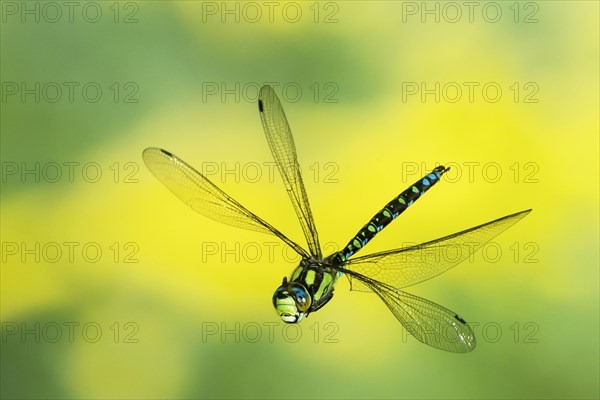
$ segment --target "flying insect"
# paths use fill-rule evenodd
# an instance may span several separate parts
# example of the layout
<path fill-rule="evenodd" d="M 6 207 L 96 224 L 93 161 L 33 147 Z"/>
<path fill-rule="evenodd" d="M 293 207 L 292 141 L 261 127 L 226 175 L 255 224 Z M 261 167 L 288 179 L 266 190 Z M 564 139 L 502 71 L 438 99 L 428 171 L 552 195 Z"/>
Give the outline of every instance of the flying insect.
<path fill-rule="evenodd" d="M 408 293 L 403 289 L 439 275 L 463 261 L 487 242 L 525 217 L 532 209 L 519 212 L 434 240 L 413 246 L 394 249 L 358 257 L 354 257 L 367 243 L 439 181 L 448 168 L 440 165 L 411 185 L 377 212 L 340 251 L 323 257 L 318 235 L 300 170 L 293 137 L 281 104 L 272 87 L 267 85 L 261 88 L 258 99 L 258 109 L 268 144 L 308 244 L 308 251 L 224 192 L 206 177 L 171 152 L 158 148 L 148 148 L 143 151 L 143 158 L 148 168 L 160 181 L 193 210 L 209 218 L 232 226 L 275 235 L 302 257 L 300 263 L 275 291 L 272 302 L 280 317 L 285 323 L 297 323 L 310 314 L 320 309 L 332 299 L 336 282 L 343 274 L 350 280 L 351 290 L 375 293 L 385 304 L 401 324 L 418 340 L 436 348 L 452 352 L 469 352 L 475 348 L 476 340 L 470 325 L 458 314 L 435 303 Z M 434 256 L 449 251 L 459 256 L 451 258 Z"/>

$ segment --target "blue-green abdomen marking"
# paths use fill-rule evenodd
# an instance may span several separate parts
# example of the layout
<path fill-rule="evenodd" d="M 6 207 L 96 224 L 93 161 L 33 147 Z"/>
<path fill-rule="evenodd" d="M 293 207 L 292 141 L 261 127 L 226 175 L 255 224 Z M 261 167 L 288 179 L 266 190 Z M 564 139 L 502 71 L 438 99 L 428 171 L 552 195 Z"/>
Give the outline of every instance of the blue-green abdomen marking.
<path fill-rule="evenodd" d="M 443 166 L 438 166 L 430 173 L 416 182 L 391 201 L 368 222 L 342 250 L 329 256 L 328 260 L 335 265 L 339 265 L 345 261 L 363 247 L 380 231 L 405 210 L 431 187 L 438 182 L 440 178 L 448 169 Z"/>

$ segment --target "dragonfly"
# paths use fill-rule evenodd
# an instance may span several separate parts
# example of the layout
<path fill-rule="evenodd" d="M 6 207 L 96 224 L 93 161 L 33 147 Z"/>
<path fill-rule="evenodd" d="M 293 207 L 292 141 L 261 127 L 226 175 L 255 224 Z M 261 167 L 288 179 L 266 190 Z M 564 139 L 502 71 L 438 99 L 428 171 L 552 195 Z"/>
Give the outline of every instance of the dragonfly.
<path fill-rule="evenodd" d="M 258 98 L 258 110 L 268 144 L 300 224 L 308 246 L 308 251 L 222 190 L 205 176 L 170 151 L 153 147 L 143 150 L 143 160 L 153 175 L 194 211 L 214 220 L 232 226 L 274 235 L 294 250 L 301 258 L 299 264 L 274 292 L 272 303 L 284 323 L 296 323 L 326 305 L 333 297 L 335 284 L 342 275 L 347 277 L 352 291 L 371 292 L 378 296 L 407 331 L 418 340 L 433 347 L 450 352 L 464 353 L 475 349 L 476 341 L 472 328 L 460 315 L 436 303 L 408 293 L 404 289 L 430 279 L 456 266 L 492 239 L 530 213 L 531 209 L 508 215 L 450 235 L 416 245 L 388 250 L 358 257 L 353 257 L 382 230 L 439 181 L 448 168 L 439 166 L 407 188 L 375 214 L 341 250 L 324 257 L 299 165 L 293 136 L 280 101 L 271 86 L 266 85 L 261 88 Z"/>

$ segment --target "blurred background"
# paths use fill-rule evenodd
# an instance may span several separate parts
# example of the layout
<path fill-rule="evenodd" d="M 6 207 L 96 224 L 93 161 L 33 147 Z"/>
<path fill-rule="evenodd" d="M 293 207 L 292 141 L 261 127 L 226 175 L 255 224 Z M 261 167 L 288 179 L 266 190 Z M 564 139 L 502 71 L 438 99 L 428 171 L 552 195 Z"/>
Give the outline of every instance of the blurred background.
<path fill-rule="evenodd" d="M 328 2 L 1 2 L 1 157 L 2 161 L 1 398 L 595 398 L 599 397 L 598 146 L 598 2 L 590 2 Z M 142 163 L 141 150 L 152 145 L 170 150 L 201 171 L 226 192 L 303 246 L 305 241 L 264 139 L 256 104 L 258 88 L 269 81 L 279 94 L 292 128 L 305 183 L 325 254 L 341 247 L 388 201 L 441 162 L 452 168 L 443 181 L 375 239 L 362 254 L 434 239 L 526 208 L 535 210 L 459 267 L 407 291 L 452 308 L 472 323 L 479 345 L 473 353 L 458 355 L 435 350 L 413 339 L 375 295 L 349 291 L 348 281 L 340 280 L 333 301 L 297 326 L 284 326 L 271 306 L 272 292 L 300 261 L 274 237 L 221 225 L 191 211 L 154 178 Z"/>

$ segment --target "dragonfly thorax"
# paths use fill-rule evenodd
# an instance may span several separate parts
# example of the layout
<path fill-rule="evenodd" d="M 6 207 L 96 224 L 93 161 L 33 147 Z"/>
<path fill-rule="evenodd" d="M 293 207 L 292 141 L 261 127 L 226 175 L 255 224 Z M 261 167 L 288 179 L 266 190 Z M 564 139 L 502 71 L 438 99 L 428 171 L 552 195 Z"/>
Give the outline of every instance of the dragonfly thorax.
<path fill-rule="evenodd" d="M 327 303 L 333 296 L 334 285 L 340 274 L 332 269 L 326 261 L 313 258 L 308 258 L 302 260 L 292 273 L 288 281 L 284 276 L 282 285 L 275 292 L 273 298 L 273 304 L 283 321 L 290 323 L 295 323 L 299 322 L 310 313 L 319 309 Z"/>

